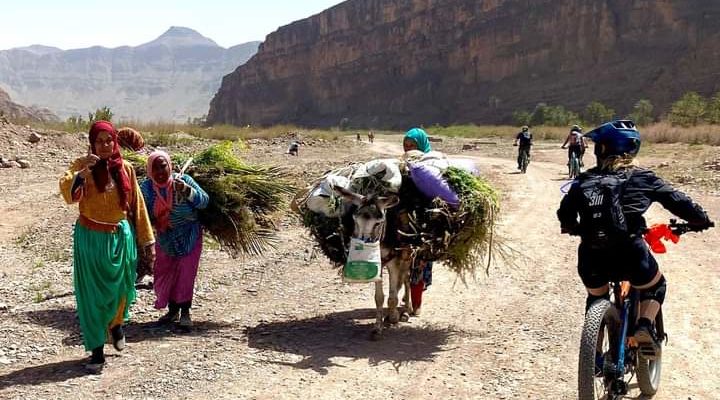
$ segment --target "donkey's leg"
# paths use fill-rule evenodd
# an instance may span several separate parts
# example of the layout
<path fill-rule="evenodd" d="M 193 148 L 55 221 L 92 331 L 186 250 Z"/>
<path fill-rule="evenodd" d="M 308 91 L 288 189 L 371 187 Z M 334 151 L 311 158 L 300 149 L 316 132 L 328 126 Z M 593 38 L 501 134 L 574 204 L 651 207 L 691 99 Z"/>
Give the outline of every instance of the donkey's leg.
<path fill-rule="evenodd" d="M 379 281 L 375 283 L 375 293 L 376 315 L 376 320 L 374 328 L 371 334 L 371 340 L 377 340 L 381 337 L 383 329 L 383 309 L 384 301 L 383 282 Z"/>
<path fill-rule="evenodd" d="M 399 302 L 398 297 L 398 293 L 402 280 L 401 282 L 402 277 L 400 273 L 400 264 L 397 259 L 391 261 L 388 266 L 389 278 L 388 314 L 389 322 L 392 324 L 398 324 L 400 317 L 397 307 Z"/>
<path fill-rule="evenodd" d="M 410 291 L 410 277 L 409 273 L 403 273 L 404 278 L 403 283 L 404 296 L 403 294 L 404 311 L 401 316 L 401 321 L 406 322 L 409 320 L 409 316 L 413 314 L 413 308 L 410 296 L 411 292 Z"/>

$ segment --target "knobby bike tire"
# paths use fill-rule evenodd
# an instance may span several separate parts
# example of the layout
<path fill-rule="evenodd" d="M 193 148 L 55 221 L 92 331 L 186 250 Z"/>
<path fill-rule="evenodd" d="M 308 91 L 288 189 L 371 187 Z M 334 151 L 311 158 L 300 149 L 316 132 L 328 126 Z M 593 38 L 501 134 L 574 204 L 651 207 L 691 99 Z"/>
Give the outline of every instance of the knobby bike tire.
<path fill-rule="evenodd" d="M 570 179 L 574 179 L 578 177 L 580 174 L 580 167 L 579 158 L 574 154 L 573 154 L 570 160 Z"/>
<path fill-rule="evenodd" d="M 521 157 L 521 169 L 522 173 L 526 173 L 528 165 L 529 165 L 529 156 L 526 154 L 528 153 L 523 153 L 523 155 Z"/>
<path fill-rule="evenodd" d="M 598 346 L 598 340 L 601 338 L 599 334 L 606 325 L 608 328 L 609 340 L 611 351 L 611 355 L 617 346 L 612 344 L 617 342 L 620 326 L 620 318 L 617 310 L 609 300 L 599 300 L 592 304 L 585 317 L 581 338 L 578 371 L 578 396 L 579 400 L 596 400 L 595 391 L 595 357 Z"/>
<path fill-rule="evenodd" d="M 652 396 L 656 394 L 659 388 L 662 365 L 662 352 L 660 352 L 655 360 L 649 360 L 645 358 L 637 351 L 636 368 L 638 386 L 642 394 L 649 396 Z M 658 313 L 655 319 L 655 327 L 661 342 L 665 334 L 662 313 L 662 308 Z M 660 343 L 660 347 L 662 348 L 662 343 Z"/>

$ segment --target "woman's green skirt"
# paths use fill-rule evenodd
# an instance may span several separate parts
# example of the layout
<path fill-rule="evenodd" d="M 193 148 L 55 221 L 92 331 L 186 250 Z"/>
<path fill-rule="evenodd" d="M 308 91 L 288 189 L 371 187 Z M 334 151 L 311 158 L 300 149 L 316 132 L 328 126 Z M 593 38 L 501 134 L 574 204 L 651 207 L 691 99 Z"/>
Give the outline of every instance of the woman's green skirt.
<path fill-rule="evenodd" d="M 91 230 L 79 223 L 75 223 L 74 236 L 74 285 L 77 308 L 85 349 L 89 351 L 101 346 L 105 343 L 109 325 L 118 312 L 118 308 L 124 299 L 123 320 L 129 319 L 129 306 L 135 301 L 136 295 L 135 287 L 137 255 L 137 250 L 134 231 L 128 221 L 124 220 L 118 224 L 118 228 L 113 234 Z"/>

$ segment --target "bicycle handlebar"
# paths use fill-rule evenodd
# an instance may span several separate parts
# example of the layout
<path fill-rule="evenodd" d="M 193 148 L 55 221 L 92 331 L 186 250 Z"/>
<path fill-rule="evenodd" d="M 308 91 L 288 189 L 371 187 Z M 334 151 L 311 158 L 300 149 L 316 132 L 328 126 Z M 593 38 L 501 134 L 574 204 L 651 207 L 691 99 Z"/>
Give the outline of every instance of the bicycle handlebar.
<path fill-rule="evenodd" d="M 708 228 L 714 227 L 715 226 L 714 222 L 710 221 L 707 227 L 702 227 L 702 228 L 685 223 L 678 223 L 676 219 L 670 219 L 669 227 L 673 234 L 677 236 L 690 232 L 699 232 Z"/>

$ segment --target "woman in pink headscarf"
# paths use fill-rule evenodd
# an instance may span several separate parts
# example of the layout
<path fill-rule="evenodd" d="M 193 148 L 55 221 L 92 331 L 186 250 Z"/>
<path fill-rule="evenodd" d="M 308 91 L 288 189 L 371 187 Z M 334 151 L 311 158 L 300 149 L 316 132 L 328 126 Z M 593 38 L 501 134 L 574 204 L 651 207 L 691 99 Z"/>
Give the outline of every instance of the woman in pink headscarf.
<path fill-rule="evenodd" d="M 161 309 L 168 307 L 168 312 L 160 318 L 160 322 L 174 322 L 178 320 L 181 327 L 188 328 L 192 326 L 190 314 L 194 285 L 202 249 L 202 232 L 198 217 L 197 210 L 206 208 L 209 201 L 208 195 L 190 176 L 173 173 L 170 156 L 162 151 L 155 151 L 149 157 L 147 163 L 147 178 L 140 186 L 150 214 L 150 219 L 156 231 L 156 259 L 154 267 L 154 288 L 156 295 L 155 308 Z"/>

